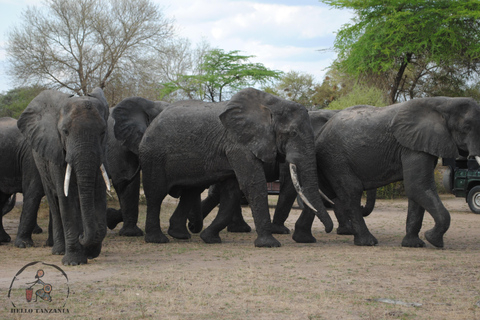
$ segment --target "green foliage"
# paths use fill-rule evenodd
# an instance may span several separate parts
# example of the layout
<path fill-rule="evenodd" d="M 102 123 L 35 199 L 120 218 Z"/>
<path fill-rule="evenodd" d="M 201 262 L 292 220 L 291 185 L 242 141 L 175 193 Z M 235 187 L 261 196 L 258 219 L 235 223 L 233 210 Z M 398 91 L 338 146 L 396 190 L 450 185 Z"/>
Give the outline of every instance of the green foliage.
<path fill-rule="evenodd" d="M 337 34 L 334 46 L 338 54 L 337 65 L 341 70 L 357 76 L 370 73 L 378 74 L 390 72 L 394 70 L 396 74 L 391 80 L 391 99 L 395 98 L 404 72 L 407 65 L 416 60 L 422 60 L 425 65 L 443 67 L 453 66 L 466 72 L 476 71 L 480 58 L 480 43 L 478 35 L 480 31 L 480 2 L 476 0 L 455 1 L 447 0 L 436 1 L 420 0 L 400 0 L 390 1 L 368 0 L 363 1 L 353 0 L 320 0 L 336 8 L 343 8 L 355 11 L 356 17 L 352 24 L 345 24 Z"/>
<path fill-rule="evenodd" d="M 270 88 L 270 93 L 273 93 L 285 99 L 293 101 L 301 104 L 306 107 L 310 107 L 316 104 L 313 98 L 315 93 L 315 87 L 314 76 L 310 74 L 295 71 L 291 71 L 281 76 L 278 82 L 274 88 Z"/>
<path fill-rule="evenodd" d="M 380 89 L 373 87 L 368 87 L 359 85 L 355 85 L 351 91 L 345 95 L 333 101 L 329 104 L 328 109 L 337 110 L 344 109 L 356 105 L 372 105 L 378 107 L 383 107 L 388 105 L 384 93 Z"/>
<path fill-rule="evenodd" d="M 282 75 L 282 71 L 271 70 L 267 69 L 263 64 L 249 62 L 249 59 L 255 56 L 250 56 L 240 55 L 238 50 L 227 52 L 221 49 L 212 49 L 203 58 L 198 74 L 190 75 L 182 75 L 181 79 L 176 83 L 171 82 L 162 84 L 161 98 L 171 94 L 178 90 L 187 90 L 195 91 L 197 96 L 202 100 L 206 100 L 214 102 L 223 100 L 230 95 L 246 87 L 258 84 L 264 85 L 273 79 L 277 79 Z"/>
<path fill-rule="evenodd" d="M 0 94 L 0 117 L 9 117 L 18 118 L 20 115 L 28 105 L 39 93 L 45 89 L 45 88 L 38 86 L 33 86 L 29 87 L 21 87 L 13 89 L 4 94 Z"/>

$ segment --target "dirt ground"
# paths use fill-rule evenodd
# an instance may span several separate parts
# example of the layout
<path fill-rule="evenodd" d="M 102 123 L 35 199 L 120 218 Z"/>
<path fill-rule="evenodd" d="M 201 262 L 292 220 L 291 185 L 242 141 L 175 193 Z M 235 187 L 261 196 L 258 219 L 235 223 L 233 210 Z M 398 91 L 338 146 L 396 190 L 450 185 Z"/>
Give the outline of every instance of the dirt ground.
<path fill-rule="evenodd" d="M 471 213 L 464 199 L 443 196 L 445 205 L 452 213 L 452 224 L 445 237 L 445 249 L 438 249 L 428 244 L 426 248 L 403 248 L 399 245 L 404 235 L 407 200 L 378 200 L 375 210 L 366 220 L 371 231 L 379 241 L 379 245 L 372 247 L 353 246 L 353 236 L 340 236 L 334 232 L 326 234 L 318 219 L 314 225 L 315 244 L 296 244 L 289 235 L 277 235 L 283 246 L 279 248 L 254 248 L 255 233 L 242 234 L 222 233 L 223 244 L 207 245 L 195 234 L 190 241 L 171 240 L 169 244 L 146 244 L 142 238 L 118 237 L 119 226 L 107 235 L 101 255 L 86 265 L 71 267 L 61 266 L 61 257 L 50 255 L 50 248 L 43 246 L 47 233 L 34 235 L 35 248 L 17 249 L 11 243 L 0 245 L 0 319 L 73 318 L 88 319 L 363 319 L 480 319 L 480 216 Z M 13 301 L 18 309 L 23 307 L 9 293 L 14 277 L 23 266 L 36 260 L 61 267 L 68 276 L 68 298 L 61 314 L 43 314 L 60 301 L 59 286 L 54 286 L 52 302 L 26 302 L 21 291 L 24 313 L 14 313 Z M 4 217 L 5 228 L 14 240 L 19 216 L 19 207 Z M 170 199 L 162 213 L 162 228 L 166 232 L 169 216 L 176 204 L 176 199 Z M 286 224 L 292 229 L 300 211 L 294 208 Z M 48 221 L 45 206 L 40 215 L 39 224 L 46 230 Z M 433 226 L 432 219 L 427 213 L 421 233 Z M 248 207 L 244 207 L 244 214 L 248 223 L 253 227 L 253 221 Z M 145 207 L 141 206 L 141 225 L 143 229 Z"/>

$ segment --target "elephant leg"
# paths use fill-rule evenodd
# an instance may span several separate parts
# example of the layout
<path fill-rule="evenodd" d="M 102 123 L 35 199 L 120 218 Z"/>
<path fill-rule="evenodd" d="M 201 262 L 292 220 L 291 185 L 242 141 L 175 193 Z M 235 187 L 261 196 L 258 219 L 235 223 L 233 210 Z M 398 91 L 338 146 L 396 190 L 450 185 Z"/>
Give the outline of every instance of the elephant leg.
<path fill-rule="evenodd" d="M 193 233 L 198 233 L 202 231 L 203 227 L 203 221 L 215 207 L 219 204 L 220 200 L 220 193 L 216 191 L 217 189 L 217 185 L 212 185 L 208 190 L 208 196 L 203 200 L 199 203 L 196 202 L 192 207 L 188 215 L 188 229 Z"/>
<path fill-rule="evenodd" d="M 406 225 L 406 235 L 402 241 L 402 246 L 407 247 L 425 247 L 426 245 L 424 241 L 419 238 L 419 233 L 422 226 L 424 215 L 425 209 L 419 205 L 410 198 L 408 201 L 408 209 Z"/>
<path fill-rule="evenodd" d="M 53 247 L 54 243 L 53 234 L 53 222 L 52 211 L 53 210 L 49 209 L 49 217 L 48 232 L 48 236 L 46 242 L 46 246 Z"/>
<path fill-rule="evenodd" d="M 59 204 L 58 199 L 49 189 L 46 193 L 50 211 L 49 236 L 46 245 L 48 246 L 52 246 L 52 254 L 57 255 L 65 255 L 65 240 L 63 228 L 62 221 L 60 214 Z M 51 231 L 50 229 L 51 224 Z"/>
<path fill-rule="evenodd" d="M 283 177 L 281 180 L 279 197 L 278 198 L 277 205 L 275 209 L 272 225 L 272 233 L 277 234 L 289 234 L 290 230 L 285 226 L 285 222 L 287 219 L 297 196 L 297 193 L 292 182 L 288 171 L 285 175 L 281 173 Z"/>
<path fill-rule="evenodd" d="M 257 238 L 254 243 L 258 247 L 281 247 L 280 242 L 273 237 L 272 232 L 271 221 L 268 204 L 268 195 L 266 185 L 266 181 L 263 164 L 250 153 L 244 153 L 239 150 L 228 154 L 228 159 L 234 170 L 240 187 L 249 203 L 251 208 L 257 234 Z"/>
<path fill-rule="evenodd" d="M 121 211 L 122 215 L 123 225 L 119 232 L 119 236 L 143 236 L 144 234 L 142 230 L 137 226 L 139 210 L 138 208 L 139 204 L 140 180 L 140 173 L 137 173 L 132 181 L 126 182 L 122 184 L 117 192 L 120 204 Z"/>
<path fill-rule="evenodd" d="M 117 226 L 119 223 L 123 222 L 123 218 L 121 209 L 107 208 L 107 226 L 110 230 L 114 230 Z M 116 187 L 115 189 L 118 190 L 118 189 Z M 117 195 L 118 193 L 118 191 L 117 190 Z"/>
<path fill-rule="evenodd" d="M 294 232 L 292 236 L 293 240 L 299 243 L 316 243 L 316 238 L 312 234 L 312 225 L 315 217 L 315 213 L 306 205 L 302 211 L 302 212 L 295 225 Z"/>
<path fill-rule="evenodd" d="M 239 190 L 239 201 L 238 206 L 232 208 L 232 221 L 228 224 L 227 229 L 228 232 L 239 233 L 246 233 L 251 232 L 251 228 L 244 219 L 243 216 L 242 212 L 241 201 L 240 200 L 242 195 Z"/>
<path fill-rule="evenodd" d="M 241 209 L 241 203 L 240 205 L 241 195 L 237 180 L 234 178 L 230 178 L 218 184 L 222 191 L 220 197 L 220 206 L 217 215 L 210 225 L 199 236 L 207 243 L 222 243 L 219 234 L 231 221 L 235 210 Z"/>
<path fill-rule="evenodd" d="M 15 240 L 15 246 L 19 248 L 33 247 L 34 245 L 32 238 L 32 234 L 34 230 L 37 225 L 37 215 L 41 200 L 43 196 L 43 192 L 40 192 L 36 190 L 31 190 L 27 189 L 24 193 L 24 201 L 18 229 L 17 236 Z"/>
<path fill-rule="evenodd" d="M 204 189 L 186 189 L 182 191 L 179 203 L 177 207 L 171 217 L 168 232 L 169 235 L 177 239 L 190 239 L 191 236 L 187 229 L 186 225 L 188 216 L 191 212 L 194 207 L 199 208 L 201 200 L 201 193 Z M 196 211 L 199 218 L 200 216 L 200 211 Z"/>
<path fill-rule="evenodd" d="M 3 217 L 4 216 L 0 217 L 0 242 L 9 242 L 11 241 L 11 237 L 7 234 L 3 226 Z M 8 201 L 9 201 L 10 195 L 8 195 L 2 192 L 0 192 L 0 208 L 2 208 L 7 205 Z"/>
<path fill-rule="evenodd" d="M 346 210 L 342 203 L 342 202 L 337 199 L 334 202 L 334 213 L 336 217 L 338 224 L 337 230 L 337 234 L 342 235 L 354 235 L 355 232 L 352 223 L 347 215 L 346 216 L 345 210 Z"/>
<path fill-rule="evenodd" d="M 152 166 L 143 167 L 143 184 L 147 205 L 147 209 L 145 225 L 145 242 L 150 243 L 167 243 L 170 241 L 161 230 L 160 221 L 160 211 L 162 202 L 167 195 L 167 189 L 165 176 L 159 173 Z"/>
<path fill-rule="evenodd" d="M 450 214 L 441 201 L 436 190 L 434 178 L 434 169 L 437 161 L 437 157 L 424 153 L 420 153 L 411 151 L 402 157 L 402 165 L 404 169 L 404 183 L 407 196 L 430 213 L 433 218 L 435 223 L 434 227 L 425 233 L 426 239 L 433 245 L 437 247 L 444 247 L 443 236 L 450 226 Z M 416 218 L 417 225 L 420 218 Z"/>

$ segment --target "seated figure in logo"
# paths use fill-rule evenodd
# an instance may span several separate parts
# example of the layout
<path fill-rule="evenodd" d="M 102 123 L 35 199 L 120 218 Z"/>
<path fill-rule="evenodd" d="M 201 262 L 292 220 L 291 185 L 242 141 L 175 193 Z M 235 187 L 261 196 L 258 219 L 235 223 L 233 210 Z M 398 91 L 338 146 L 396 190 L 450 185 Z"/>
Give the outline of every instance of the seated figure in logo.
<path fill-rule="evenodd" d="M 35 277 L 37 280 L 33 282 L 27 284 L 31 284 L 31 286 L 26 290 L 30 290 L 37 284 L 43 285 L 42 289 L 40 289 L 36 290 L 35 295 L 35 302 L 36 302 L 38 298 L 45 301 L 51 302 L 53 300 L 52 299 L 50 294 L 52 290 L 52 286 L 53 285 L 44 283 L 40 278 L 44 276 L 45 272 L 41 269 L 40 268 L 37 272 Z"/>

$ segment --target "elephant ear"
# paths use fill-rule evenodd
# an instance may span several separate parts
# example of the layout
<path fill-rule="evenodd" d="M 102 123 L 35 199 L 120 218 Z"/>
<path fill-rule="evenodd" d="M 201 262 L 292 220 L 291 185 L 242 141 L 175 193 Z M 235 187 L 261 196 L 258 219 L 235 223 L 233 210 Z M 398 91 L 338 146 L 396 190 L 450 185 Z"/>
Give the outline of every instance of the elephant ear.
<path fill-rule="evenodd" d="M 268 107 L 275 104 L 280 99 L 272 95 L 252 88 L 248 88 L 238 92 L 232 98 L 227 104 L 224 111 L 220 116 L 220 120 L 226 129 L 228 134 L 233 140 L 242 145 L 252 152 L 255 156 L 264 162 L 271 162 L 275 161 L 276 155 L 276 146 L 273 116 L 272 112 Z"/>
<path fill-rule="evenodd" d="M 103 116 L 105 121 L 108 121 L 109 109 L 108 103 L 105 97 L 104 93 L 102 89 L 98 87 L 97 87 L 92 90 L 92 92 L 87 94 L 89 96 L 95 98 L 100 102 L 102 106 L 102 110 L 99 110 L 100 114 Z"/>
<path fill-rule="evenodd" d="M 18 119 L 17 126 L 33 149 L 42 157 L 58 165 L 62 165 L 64 161 L 63 147 L 61 141 L 60 136 L 57 130 L 57 125 L 60 108 L 64 105 L 66 100 L 73 96 L 65 93 L 52 90 L 46 90 L 41 92 L 38 96 L 33 99 Z"/>
<path fill-rule="evenodd" d="M 422 99 L 416 99 L 405 102 L 399 107 L 400 109 L 391 122 L 391 128 L 396 139 L 403 146 L 413 150 L 420 151 L 440 157 L 451 158 L 455 158 L 459 155 L 457 146 L 448 128 L 446 116 L 441 113 L 438 106 L 444 103 L 444 99 L 438 98 L 424 98 Z"/>
<path fill-rule="evenodd" d="M 146 130 L 155 117 L 171 104 L 164 102 L 156 102 L 138 97 L 123 99 L 112 111 L 112 116 L 115 121 L 114 128 L 114 132 L 116 139 L 122 142 L 129 150 L 138 155 L 139 153 L 139 144 Z"/>

